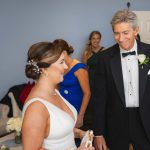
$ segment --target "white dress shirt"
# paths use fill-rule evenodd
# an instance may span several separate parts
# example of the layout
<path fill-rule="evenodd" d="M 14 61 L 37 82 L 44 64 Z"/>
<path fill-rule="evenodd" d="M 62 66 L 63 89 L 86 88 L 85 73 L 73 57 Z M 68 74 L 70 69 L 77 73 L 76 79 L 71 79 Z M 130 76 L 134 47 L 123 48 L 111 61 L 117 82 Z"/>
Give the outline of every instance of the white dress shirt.
<path fill-rule="evenodd" d="M 133 48 L 130 50 L 130 52 L 134 51 L 136 52 L 136 55 L 129 55 L 125 57 L 122 57 L 122 53 L 126 53 L 129 52 L 129 51 L 123 50 L 121 47 L 120 49 L 121 61 L 123 77 L 124 88 L 125 98 L 126 107 L 139 107 L 139 77 L 138 60 L 136 56 L 137 54 L 137 44 L 136 40 L 135 40 Z"/>

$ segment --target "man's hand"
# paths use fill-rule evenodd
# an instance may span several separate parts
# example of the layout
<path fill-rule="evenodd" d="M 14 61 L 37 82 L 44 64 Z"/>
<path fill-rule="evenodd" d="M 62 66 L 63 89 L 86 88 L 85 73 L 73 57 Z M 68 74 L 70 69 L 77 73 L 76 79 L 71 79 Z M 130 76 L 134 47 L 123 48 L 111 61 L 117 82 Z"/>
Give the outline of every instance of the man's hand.
<path fill-rule="evenodd" d="M 98 136 L 94 138 L 94 142 L 95 148 L 97 150 L 107 150 L 107 148 L 105 140 L 103 136 Z"/>

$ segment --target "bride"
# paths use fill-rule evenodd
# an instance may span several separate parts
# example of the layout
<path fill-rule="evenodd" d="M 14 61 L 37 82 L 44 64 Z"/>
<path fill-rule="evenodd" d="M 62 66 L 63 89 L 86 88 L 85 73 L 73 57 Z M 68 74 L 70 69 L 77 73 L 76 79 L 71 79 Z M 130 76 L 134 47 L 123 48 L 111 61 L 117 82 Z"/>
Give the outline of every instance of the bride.
<path fill-rule="evenodd" d="M 75 124 L 77 119 L 77 113 L 74 107 L 64 99 L 56 89 L 57 84 L 63 80 L 63 76 L 64 72 L 67 67 L 65 63 L 65 54 L 68 47 L 63 47 L 53 43 L 47 42 L 40 42 L 31 46 L 28 52 L 27 63 L 25 72 L 27 77 L 36 80 L 36 84 L 32 89 L 26 100 L 23 110 L 23 121 L 22 130 L 23 146 L 23 150 L 95 150 L 92 146 L 87 148 L 84 143 L 78 148 L 76 148 L 74 140 L 75 137 L 83 138 L 84 134 L 85 134 L 82 130 L 78 129 L 74 129 Z"/>

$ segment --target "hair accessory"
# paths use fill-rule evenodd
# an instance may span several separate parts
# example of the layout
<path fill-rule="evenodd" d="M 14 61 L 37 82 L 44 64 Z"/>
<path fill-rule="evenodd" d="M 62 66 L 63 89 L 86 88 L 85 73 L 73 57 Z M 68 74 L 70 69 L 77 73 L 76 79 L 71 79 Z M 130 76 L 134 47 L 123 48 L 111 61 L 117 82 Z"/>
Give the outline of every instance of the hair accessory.
<path fill-rule="evenodd" d="M 39 66 L 37 64 L 37 62 L 36 62 L 31 59 L 31 60 L 28 61 L 27 64 L 33 66 L 34 66 L 33 71 L 38 74 L 42 73 L 41 72 Z"/>

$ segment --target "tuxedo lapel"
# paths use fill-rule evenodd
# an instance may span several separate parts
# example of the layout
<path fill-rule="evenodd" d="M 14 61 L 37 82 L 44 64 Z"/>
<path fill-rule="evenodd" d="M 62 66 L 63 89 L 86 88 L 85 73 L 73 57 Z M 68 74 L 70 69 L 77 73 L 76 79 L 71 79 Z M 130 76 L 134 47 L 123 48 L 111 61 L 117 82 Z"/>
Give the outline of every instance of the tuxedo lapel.
<path fill-rule="evenodd" d="M 140 104 L 141 104 L 143 97 L 145 89 L 147 77 L 147 73 L 149 69 L 149 66 L 147 65 L 143 65 L 143 68 L 140 64 L 139 67 L 139 99 L 140 97 L 139 101 L 140 99 Z M 142 47 L 140 41 L 138 44 L 138 54 L 145 54 L 147 57 L 147 51 Z"/>
<path fill-rule="evenodd" d="M 121 64 L 120 51 L 119 47 L 116 47 L 115 53 L 113 54 L 114 56 L 112 58 L 110 64 L 111 62 L 111 69 L 112 73 L 116 86 L 117 89 L 121 98 L 122 102 L 124 105 L 125 107 L 125 99 L 124 90 L 123 81 L 122 68 Z"/>

